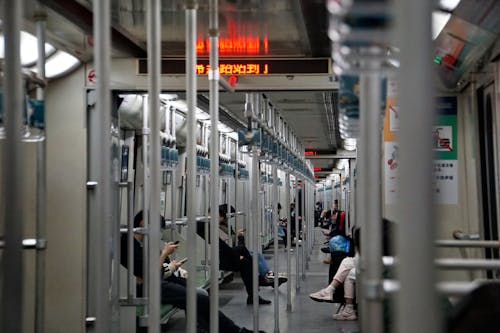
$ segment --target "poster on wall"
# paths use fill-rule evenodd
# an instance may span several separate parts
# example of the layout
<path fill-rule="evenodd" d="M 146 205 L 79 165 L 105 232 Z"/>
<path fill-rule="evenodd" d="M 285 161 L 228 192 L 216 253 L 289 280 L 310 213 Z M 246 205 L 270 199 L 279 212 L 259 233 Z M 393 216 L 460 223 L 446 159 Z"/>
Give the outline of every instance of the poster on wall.
<path fill-rule="evenodd" d="M 397 192 L 397 176 L 398 172 L 399 160 L 398 155 L 399 155 L 397 142 L 384 142 L 384 161 L 385 187 L 385 204 L 393 204 L 396 202 Z"/>
<path fill-rule="evenodd" d="M 458 176 L 457 165 L 457 160 L 434 160 L 434 177 L 433 182 L 434 202 L 437 204 L 458 204 L 458 184 L 457 180 Z"/>
<path fill-rule="evenodd" d="M 390 130 L 391 132 L 395 132 L 399 131 L 399 123 L 400 125 L 399 118 L 399 110 L 397 106 L 395 105 L 389 105 L 388 110 L 389 108 L 389 124 Z"/>
<path fill-rule="evenodd" d="M 436 100 L 436 109 L 437 117 L 431 133 L 432 137 L 432 148 L 435 153 L 435 158 L 433 166 L 434 173 L 432 182 L 435 204 L 448 205 L 454 205 L 458 204 L 458 189 L 457 126 L 457 101 L 456 97 L 441 97 Z M 399 161 L 398 160 L 398 147 L 396 135 L 399 130 L 398 108 L 394 106 L 395 98 L 392 96 L 388 96 L 384 130 L 384 157 L 385 195 L 385 204 L 395 204 L 397 197 L 397 183 Z"/>
<path fill-rule="evenodd" d="M 437 99 L 437 118 L 432 130 L 433 149 L 436 154 L 433 168 L 434 172 L 433 184 L 434 200 L 435 204 L 445 204 L 454 205 L 458 204 L 458 173 L 457 144 L 457 101 L 456 97 L 441 97 Z"/>

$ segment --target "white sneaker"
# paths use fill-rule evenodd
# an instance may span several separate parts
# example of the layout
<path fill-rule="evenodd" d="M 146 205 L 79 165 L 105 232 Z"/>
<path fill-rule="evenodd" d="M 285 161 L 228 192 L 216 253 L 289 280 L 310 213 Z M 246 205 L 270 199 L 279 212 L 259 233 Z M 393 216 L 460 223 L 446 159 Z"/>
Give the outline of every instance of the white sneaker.
<path fill-rule="evenodd" d="M 347 306 L 338 313 L 332 315 L 334 316 L 332 316 L 334 320 L 346 321 L 350 321 L 357 320 L 357 316 L 356 313 L 352 307 L 347 307 Z"/>
<path fill-rule="evenodd" d="M 310 298 L 315 301 L 322 302 L 332 302 L 333 300 L 333 291 L 330 291 L 326 288 L 325 288 L 309 295 Z"/>

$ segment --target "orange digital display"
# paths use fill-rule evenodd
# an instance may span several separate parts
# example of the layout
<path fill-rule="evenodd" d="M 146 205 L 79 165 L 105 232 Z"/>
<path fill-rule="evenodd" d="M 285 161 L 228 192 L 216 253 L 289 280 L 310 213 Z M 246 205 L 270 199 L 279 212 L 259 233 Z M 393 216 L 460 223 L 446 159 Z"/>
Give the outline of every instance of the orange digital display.
<path fill-rule="evenodd" d="M 330 73 L 330 58 L 300 59 L 269 59 L 255 58 L 251 59 L 245 58 L 241 59 L 221 58 L 219 64 L 219 71 L 220 75 L 229 76 L 233 75 L 237 76 L 248 75 L 307 74 L 326 74 Z M 172 59 L 166 58 L 161 60 L 161 71 L 162 75 L 166 75 L 185 74 L 185 67 L 186 69 L 185 59 Z M 194 69 L 198 75 L 205 75 L 209 74 L 210 68 L 208 59 L 201 58 L 197 60 L 197 64 Z M 147 59 L 138 59 L 138 74 L 148 74 L 148 69 Z M 306 151 L 306 155 L 316 155 L 316 151 Z"/>
<path fill-rule="evenodd" d="M 304 154 L 306 156 L 313 156 L 317 155 L 317 152 L 315 151 L 305 151 Z"/>
<path fill-rule="evenodd" d="M 264 64 L 252 63 L 220 63 L 219 66 L 219 71 L 220 75 L 265 75 L 269 74 L 269 64 L 265 63 Z M 197 74 L 200 75 L 208 74 L 210 69 L 210 64 L 197 64 L 196 66 Z"/>
<path fill-rule="evenodd" d="M 233 37 L 227 38 L 221 37 L 219 40 L 219 54 L 222 56 L 247 55 L 255 55 L 268 54 L 269 44 L 267 37 L 261 41 L 259 37 Z M 198 39 L 196 44 L 197 54 L 200 55 L 208 55 L 210 51 L 210 43 L 209 39 Z"/>

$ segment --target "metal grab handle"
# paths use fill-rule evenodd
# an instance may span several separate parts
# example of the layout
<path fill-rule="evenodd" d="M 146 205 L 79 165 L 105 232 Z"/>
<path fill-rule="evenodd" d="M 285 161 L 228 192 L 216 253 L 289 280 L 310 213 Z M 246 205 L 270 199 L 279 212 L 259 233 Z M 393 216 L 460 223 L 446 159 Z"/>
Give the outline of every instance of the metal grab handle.
<path fill-rule="evenodd" d="M 453 237 L 458 240 L 480 240 L 480 235 L 477 233 L 472 233 L 468 234 L 463 232 L 460 230 L 455 230 L 453 233 Z"/>
<path fill-rule="evenodd" d="M 30 238 L 28 239 L 23 239 L 22 241 L 22 245 L 23 249 L 28 249 L 45 250 L 47 245 L 47 240 L 45 239 L 40 239 Z M 6 248 L 5 247 L 5 242 L 4 240 L 0 240 L 0 249 Z"/>

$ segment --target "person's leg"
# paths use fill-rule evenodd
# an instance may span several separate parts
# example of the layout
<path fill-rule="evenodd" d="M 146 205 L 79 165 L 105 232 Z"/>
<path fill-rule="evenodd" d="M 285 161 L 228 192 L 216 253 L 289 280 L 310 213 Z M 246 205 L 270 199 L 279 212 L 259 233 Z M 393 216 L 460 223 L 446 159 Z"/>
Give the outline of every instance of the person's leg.
<path fill-rule="evenodd" d="M 247 304 L 253 304 L 253 288 L 252 271 L 253 273 L 252 264 L 252 260 L 248 258 L 243 258 L 240 262 L 240 266 L 239 270 L 248 296 L 247 300 Z M 259 297 L 259 304 L 269 304 L 272 303 L 268 300 L 263 299 Z"/>
<path fill-rule="evenodd" d="M 345 257 L 342 261 L 337 272 L 333 278 L 333 279 L 330 285 L 334 286 L 336 280 L 339 284 L 344 283 L 345 280 L 351 269 L 354 268 L 354 258 L 350 257 Z"/>
<path fill-rule="evenodd" d="M 171 304 L 179 308 L 186 310 L 186 287 L 180 284 L 167 281 L 162 281 L 162 293 L 161 298 L 162 304 Z M 208 331 L 209 330 L 210 316 L 210 306 L 209 297 L 206 295 L 201 293 L 197 293 L 197 306 L 198 324 L 204 329 Z M 226 316 L 219 310 L 219 332 L 228 332 L 235 333 L 240 332 L 240 327 L 236 325 L 233 321 Z"/>
<path fill-rule="evenodd" d="M 333 295 L 336 289 L 340 287 L 345 280 L 351 269 L 354 268 L 354 261 L 352 257 L 347 257 L 342 260 L 338 270 L 330 284 L 325 288 L 318 291 L 309 295 L 314 301 L 325 302 L 323 301 L 330 302 L 333 300 Z"/>
<path fill-rule="evenodd" d="M 333 318 L 336 320 L 356 320 L 357 318 L 356 311 L 355 313 L 353 302 L 354 304 L 354 282 L 351 278 L 347 278 L 344 283 L 344 296 L 346 304 L 344 308 L 338 314 L 333 314 Z"/>
<path fill-rule="evenodd" d="M 259 274 L 260 276 L 264 276 L 270 271 L 271 271 L 270 267 L 263 255 L 263 254 L 259 252 L 258 255 L 258 266 Z M 250 253 L 253 257 L 253 253 L 251 250 Z"/>

